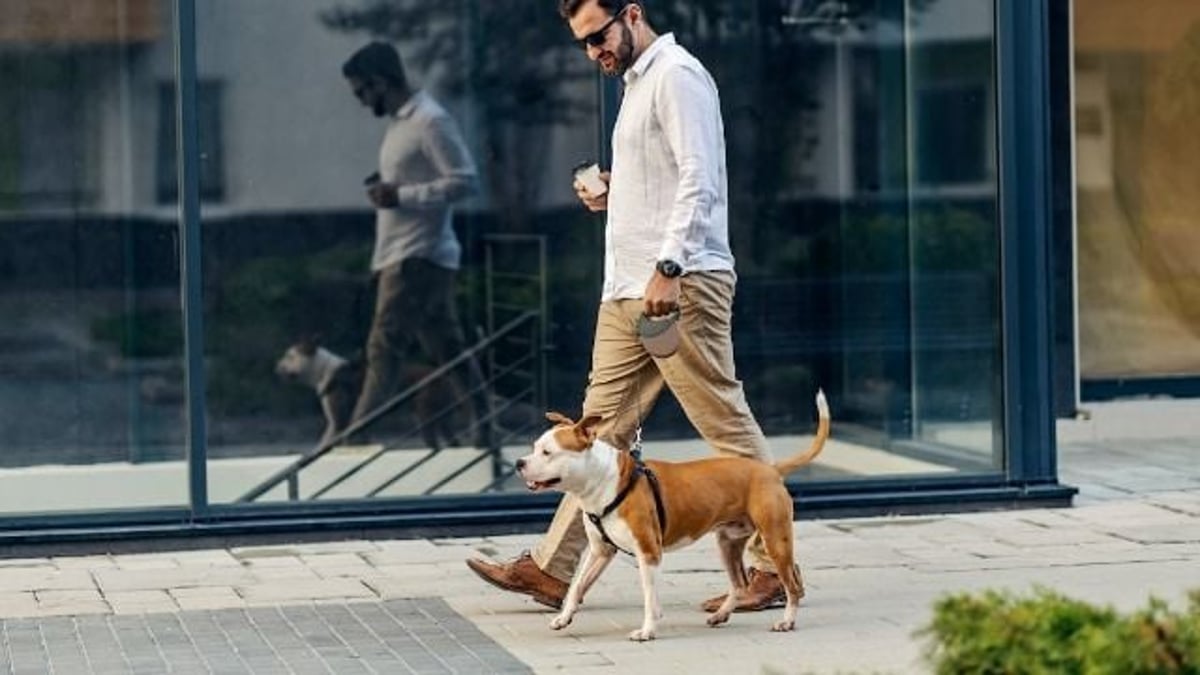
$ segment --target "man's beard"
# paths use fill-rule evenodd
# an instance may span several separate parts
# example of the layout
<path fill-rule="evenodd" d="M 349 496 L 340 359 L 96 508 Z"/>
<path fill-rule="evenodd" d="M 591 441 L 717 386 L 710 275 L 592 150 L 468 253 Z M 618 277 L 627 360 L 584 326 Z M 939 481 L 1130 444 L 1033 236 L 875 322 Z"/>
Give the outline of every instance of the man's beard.
<path fill-rule="evenodd" d="M 605 75 L 612 77 L 622 77 L 625 73 L 633 64 L 633 38 L 632 33 L 628 26 L 620 22 L 620 41 L 616 49 L 612 52 L 614 56 L 614 64 L 612 70 L 602 69 Z"/>

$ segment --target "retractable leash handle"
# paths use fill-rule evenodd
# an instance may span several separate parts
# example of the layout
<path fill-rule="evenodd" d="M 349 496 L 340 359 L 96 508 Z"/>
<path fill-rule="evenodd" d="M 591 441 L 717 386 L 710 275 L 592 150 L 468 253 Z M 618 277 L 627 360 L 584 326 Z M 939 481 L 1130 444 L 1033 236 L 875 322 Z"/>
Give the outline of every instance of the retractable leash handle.
<path fill-rule="evenodd" d="M 664 358 L 672 356 L 678 350 L 680 339 L 678 321 L 681 313 L 677 309 L 662 317 L 650 317 L 644 314 L 639 317 L 637 327 L 638 336 L 647 352 L 655 357 Z"/>

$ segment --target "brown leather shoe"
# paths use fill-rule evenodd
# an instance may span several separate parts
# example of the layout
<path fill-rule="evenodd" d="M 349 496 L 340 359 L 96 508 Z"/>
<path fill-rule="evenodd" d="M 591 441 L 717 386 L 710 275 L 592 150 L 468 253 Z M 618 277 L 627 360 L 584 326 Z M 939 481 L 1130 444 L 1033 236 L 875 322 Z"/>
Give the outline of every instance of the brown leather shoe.
<path fill-rule="evenodd" d="M 569 585 L 541 570 L 533 560 L 529 551 L 525 551 L 511 562 L 498 564 L 475 558 L 467 560 L 467 566 L 485 581 L 503 590 L 530 595 L 535 601 L 552 608 L 560 610 Z"/>
<path fill-rule="evenodd" d="M 786 600 L 786 593 L 777 574 L 750 568 L 748 571 L 749 583 L 743 597 L 735 604 L 734 611 L 739 612 L 760 611 L 772 608 L 785 606 Z M 726 594 L 705 600 L 700 606 L 703 611 L 709 613 L 715 612 L 725 602 Z M 802 584 L 799 593 L 800 599 L 805 596 Z"/>

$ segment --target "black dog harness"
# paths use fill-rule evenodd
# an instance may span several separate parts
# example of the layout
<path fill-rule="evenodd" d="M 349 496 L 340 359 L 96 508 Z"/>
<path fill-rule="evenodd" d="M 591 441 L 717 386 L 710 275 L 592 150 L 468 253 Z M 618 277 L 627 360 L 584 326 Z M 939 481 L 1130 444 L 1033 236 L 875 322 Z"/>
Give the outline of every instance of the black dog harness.
<path fill-rule="evenodd" d="M 609 537 L 602 524 L 603 519 L 613 512 L 628 496 L 633 490 L 641 476 L 645 475 L 650 486 L 654 498 L 656 513 L 661 532 L 665 537 L 666 527 L 666 515 L 661 495 L 661 490 L 657 477 L 643 462 L 637 449 L 633 449 L 630 453 L 635 463 L 631 476 L 627 484 L 603 510 L 599 515 L 588 512 L 584 512 L 592 524 L 597 528 L 605 542 L 611 546 L 633 556 L 633 553 L 620 547 Z"/>

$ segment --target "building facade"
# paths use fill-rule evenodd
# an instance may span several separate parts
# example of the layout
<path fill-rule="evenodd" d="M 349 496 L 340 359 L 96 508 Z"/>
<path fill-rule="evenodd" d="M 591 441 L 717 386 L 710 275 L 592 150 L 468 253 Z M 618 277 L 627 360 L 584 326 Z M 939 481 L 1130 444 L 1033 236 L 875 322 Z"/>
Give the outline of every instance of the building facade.
<path fill-rule="evenodd" d="M 597 75 L 549 2 L 318 0 L 19 0 L 0 6 L 0 241 L 0 493 L 0 532 L 11 540 L 71 532 L 183 533 L 347 526 L 518 526 L 548 517 L 552 495 L 529 495 L 510 471 L 552 409 L 577 414 L 587 376 L 600 283 L 603 222 L 575 202 L 570 170 L 583 160 L 604 162 L 620 84 Z M 790 479 L 805 513 L 870 512 L 1068 502 L 1073 491 L 1055 478 L 1054 409 L 1072 408 L 1086 378 L 1131 372 L 1099 365 L 1120 359 L 1089 346 L 1112 315 L 1088 314 L 1087 302 L 1110 305 L 1092 289 L 1083 218 L 1112 217 L 1125 152 L 1159 166 L 1157 154 L 1123 146 L 1120 125 L 1145 117 L 1119 105 L 1140 67 L 1176 73 L 1158 57 L 1105 56 L 1111 36 L 1100 27 L 1071 43 L 1087 2 L 1077 0 L 1075 17 L 1047 0 L 892 0 L 648 3 L 649 18 L 705 61 L 721 88 L 729 166 L 731 239 L 740 275 L 733 327 L 739 377 L 777 455 L 799 446 L 814 429 L 813 395 L 823 387 L 834 411 L 834 439 L 816 464 Z M 352 361 L 361 357 L 373 303 L 368 263 L 375 225 L 362 180 L 375 169 L 385 123 L 358 105 L 340 69 L 355 48 L 380 37 L 397 45 L 411 81 L 443 103 L 460 124 L 480 172 L 480 192 L 455 206 L 454 225 L 465 250 L 457 284 L 460 316 L 484 370 L 495 432 L 489 448 L 473 448 L 459 402 L 443 395 L 445 377 L 416 344 L 393 402 L 368 428 L 368 442 L 318 444 L 324 424 L 318 391 L 279 377 L 275 365 L 290 344 L 313 338 Z M 708 453 L 674 402 L 664 395 L 645 424 L 646 453 L 674 460 Z M 1199 370 L 1185 360 L 1134 371 L 1152 375 Z M 1072 240 L 1075 184 L 1080 216 L 1078 282 Z M 1183 205 L 1139 196 L 1141 215 Z M 1188 256 L 1180 256 L 1171 283 L 1183 294 Z M 1169 253 L 1177 227 L 1156 238 Z M 1076 98 L 1055 89 L 1065 72 Z M 1173 139 L 1146 134 L 1160 150 Z"/>

